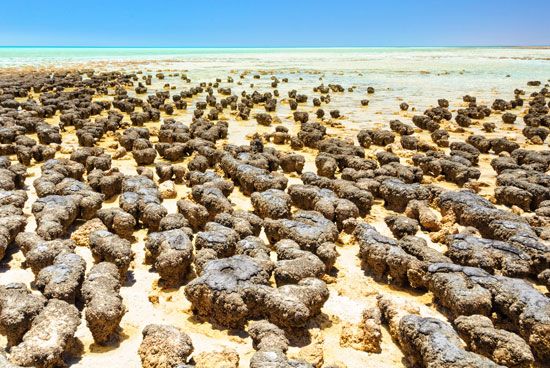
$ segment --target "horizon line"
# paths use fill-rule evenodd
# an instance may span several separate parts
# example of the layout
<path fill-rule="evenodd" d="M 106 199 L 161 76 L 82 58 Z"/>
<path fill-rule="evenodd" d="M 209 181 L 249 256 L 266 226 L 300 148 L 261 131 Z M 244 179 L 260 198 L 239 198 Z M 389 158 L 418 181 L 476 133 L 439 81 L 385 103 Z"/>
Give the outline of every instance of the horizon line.
<path fill-rule="evenodd" d="M 373 48 L 523 48 L 550 48 L 550 44 L 536 44 L 532 45 L 526 44 L 522 45 L 519 44 L 515 45 L 406 45 L 380 46 L 127 46 L 113 45 L 109 46 L 89 45 L 0 45 L 0 48 L 103 48 L 107 49 L 112 48 L 141 49 L 350 49 Z"/>

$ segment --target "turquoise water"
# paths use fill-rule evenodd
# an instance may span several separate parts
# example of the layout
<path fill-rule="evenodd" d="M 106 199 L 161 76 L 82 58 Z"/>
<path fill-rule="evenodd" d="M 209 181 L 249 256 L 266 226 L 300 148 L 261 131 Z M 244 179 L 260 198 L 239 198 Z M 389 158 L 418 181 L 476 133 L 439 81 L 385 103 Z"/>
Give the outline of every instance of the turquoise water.
<path fill-rule="evenodd" d="M 171 56 L 178 55 L 183 56 L 187 55 L 224 54 L 283 53 L 353 53 L 357 52 L 364 53 L 395 53 L 415 51 L 432 52 L 446 50 L 502 50 L 506 48 L 498 47 L 386 47 L 377 47 L 359 48 L 355 47 L 335 48 L 172 48 L 166 47 L 158 48 L 136 47 L 38 47 L 26 46 L 22 47 L 4 46 L 0 46 L 0 57 L 5 57 L 22 58 L 26 57 L 83 58 L 89 57 L 93 58 L 126 56 L 124 57 L 155 56 Z"/>
<path fill-rule="evenodd" d="M 418 73 L 448 75 L 459 73 L 484 78 L 499 78 L 509 75 L 513 78 L 536 78 L 545 80 L 550 78 L 550 49 L 492 48 L 298 48 L 99 48 L 74 47 L 0 47 L 0 67 L 54 67 L 74 66 L 84 64 L 95 67 L 109 68 L 152 67 L 157 62 L 165 68 L 198 72 L 214 69 L 218 71 L 257 69 L 284 72 L 298 71 L 343 72 L 352 71 L 372 75 L 381 74 L 388 77 L 413 75 Z"/>
<path fill-rule="evenodd" d="M 357 48 L 130 48 L 90 47 L 0 47 L 0 66 L 16 66 L 30 64 L 37 61 L 42 63 L 99 61 L 116 60 L 135 60 L 198 59 L 206 57 L 229 56 L 228 62 L 231 57 L 246 57 L 279 56 L 285 55 L 317 58 L 320 54 L 325 57 L 332 56 L 340 59 L 348 57 L 355 59 L 362 56 L 377 59 L 381 57 L 414 58 L 421 57 L 430 59 L 465 58 L 497 59 L 504 60 L 522 59 L 544 61 L 550 61 L 550 49 L 533 49 L 486 47 L 482 48 L 470 47 L 433 47 Z"/>
<path fill-rule="evenodd" d="M 213 66 L 225 69 L 262 68 L 273 70 L 295 69 L 324 71 L 339 70 L 351 70 L 375 73 L 380 72 L 397 74 L 411 72 L 424 72 L 447 73 L 458 72 L 522 74 L 548 78 L 550 61 L 550 49 L 492 48 L 270 48 L 96 48 L 74 47 L 0 47 L 0 67 L 72 66 L 84 63 L 107 66 L 126 63 L 147 65 L 152 62 L 164 63 L 176 69 L 209 67 Z"/>

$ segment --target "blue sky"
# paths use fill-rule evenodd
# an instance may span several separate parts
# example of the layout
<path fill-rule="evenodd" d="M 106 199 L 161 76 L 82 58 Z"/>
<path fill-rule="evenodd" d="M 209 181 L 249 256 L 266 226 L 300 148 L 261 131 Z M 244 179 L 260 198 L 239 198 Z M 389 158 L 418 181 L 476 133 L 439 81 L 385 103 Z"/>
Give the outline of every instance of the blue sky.
<path fill-rule="evenodd" d="M 550 0 L 424 0 L 380 0 L 376 1 L 346 0 L 277 0 L 184 0 L 174 1 L 66 0 L 11 0 L 2 2 L 0 20 L 0 46 L 138 46 L 233 47 L 414 46 L 550 45 Z"/>

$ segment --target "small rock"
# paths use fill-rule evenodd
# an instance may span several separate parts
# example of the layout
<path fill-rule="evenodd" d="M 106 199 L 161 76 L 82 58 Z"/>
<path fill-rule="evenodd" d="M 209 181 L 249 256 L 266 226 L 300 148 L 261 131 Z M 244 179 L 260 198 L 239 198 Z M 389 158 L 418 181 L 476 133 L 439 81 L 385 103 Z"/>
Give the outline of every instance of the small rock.
<path fill-rule="evenodd" d="M 71 234 L 71 239 L 79 246 L 85 247 L 89 247 L 89 235 L 93 232 L 97 230 L 107 230 L 107 228 L 102 222 L 99 218 L 94 218 L 94 219 L 87 221 Z"/>
<path fill-rule="evenodd" d="M 312 337 L 313 341 L 312 343 L 300 349 L 296 354 L 292 354 L 289 358 L 299 361 L 303 361 L 307 362 L 316 368 L 321 368 L 324 363 L 324 354 L 323 345 L 324 341 L 321 335 L 316 336 Z"/>
<path fill-rule="evenodd" d="M 473 190 L 474 192 L 478 193 L 481 191 L 482 183 L 478 181 L 469 181 L 463 185 L 464 188 Z"/>
<path fill-rule="evenodd" d="M 126 149 L 124 147 L 120 147 L 118 148 L 117 148 L 112 157 L 114 159 L 118 159 L 124 157 L 127 153 Z"/>
<path fill-rule="evenodd" d="M 60 150 L 61 153 L 64 154 L 72 154 L 75 148 L 69 145 L 61 145 Z"/>
<path fill-rule="evenodd" d="M 165 199 L 175 198 L 177 197 L 177 193 L 174 182 L 170 180 L 169 180 L 162 182 L 159 186 L 159 190 L 162 198 Z"/>
<path fill-rule="evenodd" d="M 380 311 L 376 306 L 371 308 L 368 308 L 363 311 L 360 323 L 357 325 L 349 323 L 345 324 L 342 328 L 340 339 L 340 346 L 345 347 L 350 347 L 356 350 L 375 353 L 380 353 L 381 349 L 380 345 L 381 341 L 381 318 Z"/>
<path fill-rule="evenodd" d="M 524 212 L 521 208 L 515 205 L 514 204 L 511 208 L 511 210 L 514 214 L 518 215 L 522 215 Z"/>

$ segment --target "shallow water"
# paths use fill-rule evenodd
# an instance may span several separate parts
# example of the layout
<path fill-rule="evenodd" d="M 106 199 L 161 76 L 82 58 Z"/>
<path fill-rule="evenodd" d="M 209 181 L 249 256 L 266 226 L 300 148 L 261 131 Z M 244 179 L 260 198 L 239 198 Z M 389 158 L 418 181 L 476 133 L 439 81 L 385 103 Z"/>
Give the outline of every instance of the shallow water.
<path fill-rule="evenodd" d="M 452 106 L 461 103 L 461 98 L 465 93 L 477 96 L 480 103 L 491 104 L 495 97 L 512 98 L 514 89 L 524 87 L 527 81 L 536 79 L 544 82 L 550 79 L 550 49 L 502 48 L 316 48 L 267 49 L 247 48 L 236 49 L 220 48 L 54 48 L 0 47 L 0 68 L 75 67 L 93 67 L 101 69 L 125 69 L 129 71 L 142 70 L 154 75 L 157 70 L 183 72 L 192 80 L 191 85 L 199 81 L 213 81 L 231 74 L 237 83 L 242 72 L 266 74 L 261 80 L 253 79 L 248 74 L 241 87 L 233 85 L 233 92 L 250 91 L 249 83 L 253 83 L 258 90 L 271 90 L 269 76 L 275 75 L 280 79 L 288 76 L 291 84 L 278 84 L 283 98 L 288 90 L 295 88 L 306 94 L 319 84 L 340 83 L 346 88 L 356 86 L 355 94 L 333 94 L 333 102 L 347 118 L 341 123 L 352 129 L 351 123 L 361 125 L 366 122 L 383 122 L 399 111 L 398 104 L 404 100 L 420 111 L 435 104 L 438 98 L 447 98 Z M 179 87 L 186 87 L 179 77 L 168 77 L 163 81 L 157 81 L 156 88 L 161 88 L 166 82 Z M 371 100 L 368 108 L 361 108 L 359 101 L 364 98 Z M 376 88 L 376 95 L 366 95 L 367 86 Z"/>
<path fill-rule="evenodd" d="M 345 81 L 361 86 L 364 82 L 380 88 L 391 88 L 397 91 L 410 92 L 425 90 L 435 91 L 430 87 L 437 86 L 450 91 L 463 91 L 465 87 L 482 88 L 498 88 L 517 85 L 517 80 L 550 78 L 550 49 L 492 48 L 348 48 L 268 49 L 246 48 L 240 49 L 210 48 L 55 48 L 0 47 L 0 67 L 35 67 L 39 66 L 60 67 L 85 63 L 109 65 L 122 63 L 144 66 L 162 63 L 164 68 L 168 67 L 177 70 L 190 70 L 189 75 L 201 79 L 218 77 L 220 72 L 235 70 L 259 70 L 263 69 L 283 74 L 295 71 L 328 73 L 332 82 Z M 356 72 L 364 75 L 350 75 L 349 72 Z M 417 94 L 402 93 L 409 96 Z"/>

